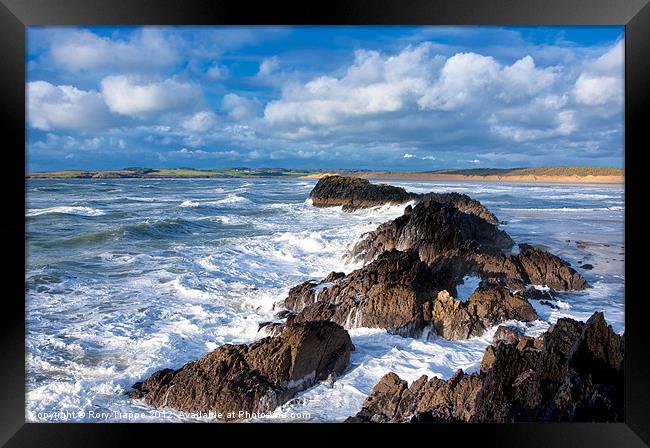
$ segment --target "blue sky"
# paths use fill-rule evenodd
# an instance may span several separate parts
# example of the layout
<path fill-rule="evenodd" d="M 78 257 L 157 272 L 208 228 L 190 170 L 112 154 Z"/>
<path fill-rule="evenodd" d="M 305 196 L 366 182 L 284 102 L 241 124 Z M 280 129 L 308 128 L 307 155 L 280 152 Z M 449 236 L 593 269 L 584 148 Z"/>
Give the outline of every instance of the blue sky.
<path fill-rule="evenodd" d="M 68 169 L 115 169 L 129 166 L 218 168 L 237 166 L 260 167 L 419 170 L 458 168 L 577 165 L 623 166 L 624 30 L 620 27 L 389 27 L 33 27 L 28 30 L 27 81 L 28 171 Z"/>

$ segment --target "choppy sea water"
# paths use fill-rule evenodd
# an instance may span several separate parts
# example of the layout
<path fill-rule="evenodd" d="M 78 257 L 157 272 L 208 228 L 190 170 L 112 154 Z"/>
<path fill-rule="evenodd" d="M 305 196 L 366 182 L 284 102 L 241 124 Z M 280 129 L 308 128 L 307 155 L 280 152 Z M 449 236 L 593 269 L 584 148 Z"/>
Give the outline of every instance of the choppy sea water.
<path fill-rule="evenodd" d="M 382 207 L 349 213 L 338 208 L 314 209 L 306 199 L 316 180 L 267 178 L 263 179 L 204 179 L 28 180 L 27 187 L 26 345 L 28 421 L 206 421 L 199 417 L 170 412 L 160 413 L 124 395 L 135 381 L 141 381 L 160 368 L 177 368 L 224 343 L 248 343 L 264 336 L 257 331 L 259 322 L 273 320 L 273 303 L 283 299 L 289 288 L 307 279 L 320 279 L 332 270 L 350 272 L 358 266 L 343 263 L 344 252 L 364 233 L 402 214 L 404 206 Z M 409 182 L 389 182 L 415 192 L 462 192 L 479 200 L 507 224 L 500 225 L 518 242 L 541 244 L 576 267 L 594 287 L 586 291 L 563 293 L 553 308 L 532 301 L 541 319 L 529 324 L 510 322 L 537 336 L 561 316 L 585 320 L 595 311 L 602 311 L 618 333 L 624 333 L 624 192 L 622 186 Z M 320 384 L 302 393 L 270 415 L 254 421 L 340 421 L 356 413 L 378 379 L 391 370 L 410 382 L 424 374 L 448 379 L 457 368 L 475 372 L 496 328 L 479 338 L 462 341 L 411 339 L 387 334 L 384 330 L 359 328 L 349 331 L 355 347 L 348 370 L 332 384 Z M 469 277 L 458 295 L 467 297 L 477 282 Z M 579 262 L 593 264 L 594 270 L 581 270 Z"/>

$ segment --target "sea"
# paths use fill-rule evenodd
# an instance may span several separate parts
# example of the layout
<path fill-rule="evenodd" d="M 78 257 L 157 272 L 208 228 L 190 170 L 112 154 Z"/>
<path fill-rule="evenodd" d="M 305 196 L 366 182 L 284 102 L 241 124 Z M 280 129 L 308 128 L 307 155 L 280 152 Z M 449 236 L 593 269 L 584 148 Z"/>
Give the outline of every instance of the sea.
<path fill-rule="evenodd" d="M 134 383 L 163 368 L 178 368 L 225 343 L 249 343 L 265 336 L 258 328 L 260 323 L 275 320 L 274 304 L 284 299 L 290 287 L 309 279 L 319 280 L 332 271 L 351 272 L 361 265 L 346 262 L 346 253 L 363 234 L 402 214 L 405 206 L 384 206 L 347 213 L 340 208 L 314 208 L 307 197 L 317 180 L 292 178 L 192 179 L 28 179 L 26 186 L 26 419 L 37 422 L 212 422 L 212 417 L 155 409 L 125 395 Z M 551 306 L 531 301 L 541 319 L 532 323 L 510 322 L 532 336 L 539 335 L 561 316 L 586 321 L 594 311 L 601 311 L 617 333 L 625 333 L 624 218 L 624 189 L 622 185 L 558 185 L 457 182 L 383 181 L 417 193 L 453 191 L 470 195 L 492 210 L 515 241 L 542 246 L 571 263 L 594 286 L 586 291 L 561 293 Z M 465 341 L 449 341 L 436 337 L 404 338 L 379 329 L 357 328 L 349 330 L 354 346 L 349 368 L 332 383 L 319 383 L 267 415 L 251 415 L 247 422 L 339 422 L 359 411 L 374 385 L 385 373 L 394 372 L 410 383 L 422 375 L 450 378 L 456 370 L 478 371 L 483 353 L 497 328 Z M 478 284 L 478 278 L 467 277 L 457 293 L 464 300 Z M 581 270 L 581 263 L 594 265 L 592 270 Z"/>

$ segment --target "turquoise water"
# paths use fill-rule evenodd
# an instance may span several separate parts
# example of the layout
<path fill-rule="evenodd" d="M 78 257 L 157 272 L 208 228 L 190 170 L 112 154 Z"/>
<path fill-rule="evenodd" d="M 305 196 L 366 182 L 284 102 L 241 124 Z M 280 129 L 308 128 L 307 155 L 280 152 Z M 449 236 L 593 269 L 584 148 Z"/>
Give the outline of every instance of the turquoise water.
<path fill-rule="evenodd" d="M 334 270 L 349 272 L 358 266 L 344 264 L 343 254 L 360 236 L 385 221 L 401 215 L 404 206 L 385 207 L 348 213 L 339 208 L 317 209 L 306 200 L 316 180 L 268 179 L 198 179 L 28 180 L 27 188 L 27 407 L 29 421 L 57 421 L 65 411 L 67 421 L 171 421 L 196 419 L 175 413 L 159 414 L 124 395 L 131 385 L 163 367 L 177 368 L 226 342 L 242 343 L 261 338 L 257 323 L 273 319 L 273 303 L 283 299 L 291 286 L 310 278 L 319 278 Z M 624 332 L 624 192 L 621 186 L 554 186 L 507 184 L 392 182 L 414 192 L 459 191 L 480 200 L 496 214 L 515 241 L 541 244 L 579 268 L 579 262 L 594 264 L 593 271 L 581 271 L 595 288 L 582 292 L 561 294 L 555 309 L 534 303 L 541 320 L 528 326 L 516 322 L 531 335 L 540 333 L 559 317 L 568 316 L 583 320 L 600 309 L 617 332 Z M 483 337 L 458 342 L 405 339 L 374 329 L 351 329 L 355 350 L 349 370 L 332 385 L 319 385 L 303 393 L 268 418 L 293 421 L 294 413 L 309 421 L 338 421 L 357 412 L 374 383 L 390 370 L 411 381 L 422 374 L 449 377 L 456 368 L 476 370 L 494 329 Z"/>

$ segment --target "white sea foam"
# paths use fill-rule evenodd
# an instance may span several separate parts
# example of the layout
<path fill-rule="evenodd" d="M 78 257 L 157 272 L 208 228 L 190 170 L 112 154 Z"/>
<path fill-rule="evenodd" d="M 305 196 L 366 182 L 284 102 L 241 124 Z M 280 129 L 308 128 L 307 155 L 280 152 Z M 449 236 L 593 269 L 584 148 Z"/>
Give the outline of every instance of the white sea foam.
<path fill-rule="evenodd" d="M 178 368 L 224 343 L 249 343 L 265 335 L 257 331 L 259 322 L 275 320 L 273 304 L 284 299 L 290 287 L 309 279 L 321 279 L 331 271 L 349 272 L 361 265 L 343 261 L 343 256 L 362 234 L 403 213 L 405 205 L 376 207 L 348 213 L 339 208 L 314 208 L 306 198 L 311 182 L 269 179 L 249 181 L 208 179 L 200 181 L 129 181 L 129 189 L 146 187 L 151 204 L 140 205 L 111 202 L 107 193 L 95 193 L 91 184 L 81 193 L 77 193 L 78 184 L 67 186 L 57 182 L 72 203 L 81 203 L 88 194 L 102 203 L 115 203 L 114 208 L 102 205 L 105 218 L 81 220 L 73 229 L 62 219 L 60 233 L 47 242 L 53 245 L 58 239 L 126 224 L 116 215 L 127 207 L 132 222 L 157 221 L 173 216 L 200 225 L 193 233 L 166 233 L 155 239 L 143 234 L 140 240 L 111 240 L 107 247 L 77 245 L 52 256 L 53 249 L 41 250 L 37 240 L 29 240 L 27 311 L 27 365 L 28 371 L 27 420 L 46 421 L 39 412 L 103 409 L 145 413 L 145 422 L 152 408 L 123 394 L 134 384 L 162 368 Z M 531 187 L 470 184 L 401 183 L 410 191 L 462 191 L 489 204 L 499 218 L 508 220 L 507 231 L 518 241 L 541 242 L 576 266 L 588 253 L 564 242 L 582 240 L 613 245 L 589 248 L 596 269 L 584 272 L 593 287 L 584 291 L 562 293 L 552 302 L 556 309 L 531 300 L 541 319 L 532 323 L 510 322 L 534 337 L 562 316 L 586 320 L 595 310 L 604 310 L 607 321 L 620 333 L 624 331 L 624 279 L 620 262 L 605 263 L 602 254 L 619 259 L 614 241 L 623 241 L 621 213 L 590 213 L 587 221 L 578 214 L 536 213 L 534 220 L 525 209 L 568 208 L 560 199 L 534 199 L 565 194 L 559 187 Z M 475 372 L 496 328 L 492 328 L 480 338 L 456 341 L 403 338 L 378 329 L 354 328 L 350 332 L 355 347 L 349 368 L 332 384 L 321 383 L 301 393 L 274 413 L 282 420 L 283 412 L 310 412 L 312 421 L 340 421 L 357 412 L 377 380 L 391 370 L 410 382 L 423 374 L 448 378 L 459 368 Z M 59 192 L 36 192 L 30 195 L 29 211 L 57 209 Z M 586 210 L 604 208 L 600 198 L 577 198 Z M 459 288 L 459 298 L 471 294 L 478 279 L 469 277 Z M 49 230 L 41 220 L 32 220 L 29 231 L 42 232 Z M 203 206 L 198 209 L 177 206 L 189 199 Z M 591 189 L 584 194 L 618 195 L 604 189 Z M 350 327 L 357 327 L 364 316 L 350 316 Z M 197 421 L 170 414 L 169 421 Z M 537 215 L 550 217 L 541 228 Z M 512 208 L 503 210 L 503 194 Z M 229 206 L 217 215 L 205 213 Z M 120 185 L 127 181 L 115 180 L 109 185 Z"/>
<path fill-rule="evenodd" d="M 550 212 L 562 212 L 579 213 L 586 212 L 609 211 L 621 211 L 625 208 L 621 206 L 612 206 L 610 207 L 594 207 L 590 208 L 586 207 L 577 207 L 537 208 L 513 208 L 505 207 L 501 210 L 520 211 L 527 211 Z"/>
<path fill-rule="evenodd" d="M 195 201 L 189 200 L 185 200 L 178 206 L 181 207 L 186 207 L 195 208 L 200 206 L 200 203 Z"/>
<path fill-rule="evenodd" d="M 244 197 L 238 195 L 234 193 L 229 193 L 225 198 L 215 201 L 207 202 L 207 204 L 250 204 L 251 202 L 250 200 Z"/>
<path fill-rule="evenodd" d="M 30 209 L 26 212 L 26 216 L 37 216 L 45 214 L 52 214 L 52 213 L 73 215 L 86 216 L 100 216 L 105 215 L 105 212 L 101 210 L 89 207 L 81 206 L 56 206 L 52 207 L 39 209 Z"/>

